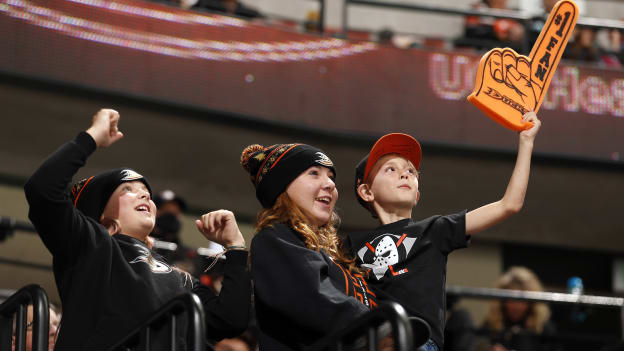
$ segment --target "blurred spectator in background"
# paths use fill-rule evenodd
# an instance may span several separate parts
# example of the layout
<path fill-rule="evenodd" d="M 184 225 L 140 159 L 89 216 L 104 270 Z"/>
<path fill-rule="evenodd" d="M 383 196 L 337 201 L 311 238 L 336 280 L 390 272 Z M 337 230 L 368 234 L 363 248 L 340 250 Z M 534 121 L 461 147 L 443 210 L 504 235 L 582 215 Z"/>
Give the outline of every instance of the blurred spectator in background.
<path fill-rule="evenodd" d="M 377 34 L 377 42 L 382 45 L 394 46 L 393 42 L 394 32 L 389 28 L 382 28 Z"/>
<path fill-rule="evenodd" d="M 201 272 L 198 272 L 196 261 L 197 257 L 197 253 L 193 248 L 185 246 L 180 237 L 180 232 L 182 228 L 182 221 L 184 213 L 188 208 L 184 199 L 171 190 L 167 189 L 157 194 L 153 200 L 157 208 L 155 225 L 150 237 L 162 241 L 175 244 L 174 247 L 166 248 L 156 243 L 153 248 L 169 262 L 181 269 L 190 273 L 194 276 L 199 276 Z"/>
<path fill-rule="evenodd" d="M 592 28 L 577 25 L 574 31 L 573 35 L 566 48 L 563 55 L 564 59 L 580 61 L 589 63 L 596 62 L 594 63 L 600 62 L 603 54 L 602 50 L 598 46 L 596 42 L 596 31 Z"/>
<path fill-rule="evenodd" d="M 237 0 L 175 0 L 178 1 L 191 1 L 195 3 L 190 7 L 205 9 L 210 11 L 219 12 L 229 15 L 232 15 L 249 19 L 259 18 L 263 17 L 259 11 L 244 4 Z"/>
<path fill-rule="evenodd" d="M 48 351 L 53 351 L 55 344 L 58 330 L 60 326 L 60 315 L 56 307 L 52 304 L 50 304 L 49 311 L 49 321 L 48 344 Z M 27 309 L 27 317 L 26 340 L 25 351 L 32 351 L 32 341 L 33 335 L 32 333 L 34 320 L 33 319 L 33 306 L 29 305 Z M 12 351 L 15 351 L 15 333 L 16 331 L 14 326 L 12 338 Z"/>
<path fill-rule="evenodd" d="M 187 208 L 186 201 L 171 190 L 167 189 L 154 196 L 153 200 L 157 208 L 155 227 L 150 235 L 151 236 L 158 240 L 180 244 L 179 233 L 181 229 L 181 220 Z"/>
<path fill-rule="evenodd" d="M 525 37 L 524 27 L 515 20 L 505 19 L 498 19 L 490 17 L 472 16 L 467 16 L 465 22 L 465 27 L 464 36 L 455 41 L 455 45 L 459 47 L 473 47 L 480 50 L 488 50 L 497 47 L 509 47 L 521 53 Z M 485 9 L 508 10 L 507 0 L 483 0 L 472 6 L 476 9 Z"/>
<path fill-rule="evenodd" d="M 447 312 L 446 314 L 447 320 L 444 332 L 444 351 L 468 351 L 473 350 L 476 341 L 475 328 L 473 320 L 468 310 L 457 306 L 459 299 L 457 296 L 446 294 L 447 308 Z"/>
<path fill-rule="evenodd" d="M 544 343 L 541 339 L 541 335 L 553 335 L 555 331 L 550 319 L 550 308 L 544 303 L 515 300 L 495 300 L 491 305 L 480 334 L 485 335 L 490 348 L 481 347 L 477 350 L 502 351 L 512 350 L 523 351 L 540 351 L 557 349 L 556 345 Z M 496 288 L 529 291 L 543 291 L 542 284 L 534 273 L 527 268 L 516 266 L 511 268 L 495 282 Z"/>

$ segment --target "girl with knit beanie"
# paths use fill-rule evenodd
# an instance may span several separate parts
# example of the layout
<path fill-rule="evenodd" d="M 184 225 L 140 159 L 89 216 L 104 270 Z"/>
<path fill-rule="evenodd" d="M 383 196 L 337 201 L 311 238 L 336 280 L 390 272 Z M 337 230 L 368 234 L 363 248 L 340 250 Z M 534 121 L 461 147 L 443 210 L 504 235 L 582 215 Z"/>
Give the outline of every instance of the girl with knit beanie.
<path fill-rule="evenodd" d="M 252 241 L 251 250 L 251 270 L 254 281 L 256 314 L 261 333 L 259 342 L 261 350 L 298 350 L 310 345 L 332 331 L 342 328 L 377 305 L 375 295 L 369 289 L 363 278 L 354 268 L 353 261 L 342 253 L 340 240 L 337 235 L 338 217 L 333 210 L 339 195 L 335 185 L 336 172 L 333 163 L 320 149 L 304 144 L 280 144 L 267 147 L 252 145 L 243 150 L 240 163 L 249 174 L 256 191 L 256 196 L 264 209 L 258 214 L 257 233 Z"/>
<path fill-rule="evenodd" d="M 155 223 L 155 205 L 151 199 L 152 191 L 147 179 L 130 168 L 111 169 L 79 182 L 67 192 L 72 177 L 96 149 L 109 146 L 124 136 L 118 129 L 119 115 L 116 111 L 104 109 L 96 113 L 91 127 L 53 153 L 30 178 L 24 188 L 29 205 L 29 217 L 53 258 L 53 269 L 63 308 L 62 324 L 55 351 L 107 350 L 136 328 L 167 302 L 181 293 L 190 292 L 197 294 L 204 307 L 207 339 L 214 340 L 238 335 L 247 328 L 251 295 L 250 278 L 246 267 L 247 255 L 243 238 L 230 211 L 218 211 L 207 214 L 197 221 L 198 229 L 209 239 L 230 248 L 225 265 L 223 287 L 219 296 L 186 273 L 171 266 L 149 248 L 147 238 Z M 154 329 L 151 340 L 152 350 L 169 350 L 172 342 L 167 338 L 168 330 L 161 333 Z M 184 339 L 184 326 L 178 329 L 178 339 Z M 183 346 L 183 341 L 175 340 L 176 344 Z"/>

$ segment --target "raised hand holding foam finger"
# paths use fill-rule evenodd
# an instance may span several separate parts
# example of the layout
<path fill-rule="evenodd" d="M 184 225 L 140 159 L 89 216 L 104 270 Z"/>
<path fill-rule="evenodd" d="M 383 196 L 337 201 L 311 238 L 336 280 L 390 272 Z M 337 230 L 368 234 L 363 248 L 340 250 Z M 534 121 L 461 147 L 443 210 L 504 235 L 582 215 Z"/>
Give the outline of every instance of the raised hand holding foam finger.
<path fill-rule="evenodd" d="M 523 121 L 523 115 L 530 111 L 538 111 L 546 94 L 548 87 L 563 53 L 568 40 L 572 33 L 578 17 L 578 7 L 572 0 L 561 0 L 553 8 L 529 56 L 520 55 L 510 48 L 495 48 L 484 55 L 480 60 L 473 92 L 468 96 L 468 100 L 497 122 L 510 129 L 518 131 L 524 130 L 532 127 L 533 123 Z"/>

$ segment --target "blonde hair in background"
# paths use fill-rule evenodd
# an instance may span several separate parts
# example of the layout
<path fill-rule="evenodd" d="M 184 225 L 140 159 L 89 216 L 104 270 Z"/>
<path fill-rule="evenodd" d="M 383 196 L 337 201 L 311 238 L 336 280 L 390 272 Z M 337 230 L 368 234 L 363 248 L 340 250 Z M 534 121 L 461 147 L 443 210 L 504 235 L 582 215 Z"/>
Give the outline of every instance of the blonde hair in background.
<path fill-rule="evenodd" d="M 498 279 L 495 283 L 495 288 L 529 291 L 543 291 L 543 287 L 539 279 L 532 271 L 525 267 L 517 266 L 513 266 Z M 544 328 L 544 324 L 549 320 L 551 312 L 549 308 L 545 303 L 535 302 L 529 302 L 529 309 L 527 317 L 524 324 L 524 328 L 534 333 L 541 334 Z M 486 317 L 486 323 L 491 330 L 502 331 L 504 328 L 503 304 L 501 300 L 496 300 L 491 303 L 490 309 Z"/>
<path fill-rule="evenodd" d="M 262 210 L 258 215 L 256 229 L 257 232 L 267 227 L 271 227 L 275 223 L 283 223 L 288 225 L 303 236 L 306 247 L 312 250 L 319 251 L 322 249 L 333 259 L 337 262 L 345 265 L 353 272 L 360 272 L 355 267 L 355 259 L 348 257 L 344 252 L 336 230 L 340 224 L 340 217 L 333 211 L 330 220 L 326 225 L 318 227 L 311 225 L 303 212 L 284 191 L 277 199 L 274 205 L 270 208 Z"/>

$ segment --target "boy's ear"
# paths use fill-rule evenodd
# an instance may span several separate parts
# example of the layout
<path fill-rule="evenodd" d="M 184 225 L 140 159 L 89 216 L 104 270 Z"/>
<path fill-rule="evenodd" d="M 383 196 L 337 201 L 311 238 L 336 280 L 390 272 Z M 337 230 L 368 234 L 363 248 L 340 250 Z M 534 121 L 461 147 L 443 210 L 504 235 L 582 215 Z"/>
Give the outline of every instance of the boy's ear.
<path fill-rule="evenodd" d="M 365 183 L 358 185 L 357 191 L 358 195 L 359 196 L 366 202 L 373 202 L 374 200 L 374 196 L 371 190 L 369 185 Z"/>

